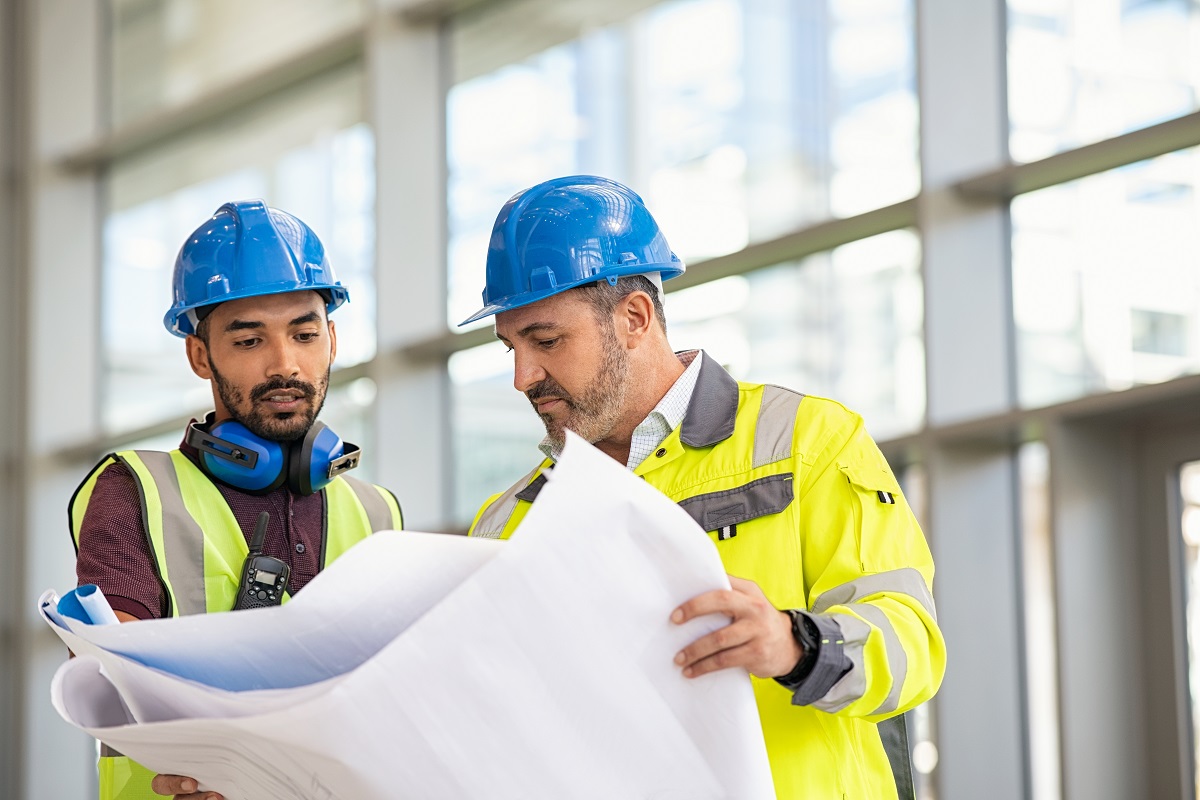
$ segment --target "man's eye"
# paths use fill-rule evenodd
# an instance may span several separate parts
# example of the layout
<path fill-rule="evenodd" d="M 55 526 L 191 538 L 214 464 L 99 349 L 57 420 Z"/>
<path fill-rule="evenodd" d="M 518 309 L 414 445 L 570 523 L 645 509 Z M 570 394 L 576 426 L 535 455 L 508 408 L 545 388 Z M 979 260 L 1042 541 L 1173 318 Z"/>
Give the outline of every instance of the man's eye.
<path fill-rule="evenodd" d="M 556 337 L 554 338 L 540 340 L 536 343 L 543 348 L 548 348 L 554 346 L 560 339 Z"/>
<path fill-rule="evenodd" d="M 245 339 L 237 340 L 233 343 L 235 347 L 243 348 L 247 348 L 257 344 L 260 340 L 257 338 Z"/>
<path fill-rule="evenodd" d="M 309 332 L 297 334 L 296 338 L 302 342 L 308 342 L 313 341 L 319 337 L 319 334 L 315 332 Z"/>

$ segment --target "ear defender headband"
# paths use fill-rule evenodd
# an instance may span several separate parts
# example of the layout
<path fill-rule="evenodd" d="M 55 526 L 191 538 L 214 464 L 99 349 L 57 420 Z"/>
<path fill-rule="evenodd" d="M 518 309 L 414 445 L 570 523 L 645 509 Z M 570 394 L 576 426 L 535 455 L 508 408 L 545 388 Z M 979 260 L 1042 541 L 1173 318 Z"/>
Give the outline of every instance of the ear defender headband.
<path fill-rule="evenodd" d="M 264 494 L 286 485 L 291 492 L 308 496 L 320 491 L 338 475 L 357 466 L 362 452 L 357 445 L 343 442 L 339 436 L 321 422 L 315 422 L 302 439 L 292 442 L 277 442 L 261 438 L 236 421 L 226 420 L 213 425 L 210 431 L 204 431 L 197 422 L 188 427 L 186 441 L 199 452 L 199 464 L 202 471 L 211 478 L 252 494 Z"/>

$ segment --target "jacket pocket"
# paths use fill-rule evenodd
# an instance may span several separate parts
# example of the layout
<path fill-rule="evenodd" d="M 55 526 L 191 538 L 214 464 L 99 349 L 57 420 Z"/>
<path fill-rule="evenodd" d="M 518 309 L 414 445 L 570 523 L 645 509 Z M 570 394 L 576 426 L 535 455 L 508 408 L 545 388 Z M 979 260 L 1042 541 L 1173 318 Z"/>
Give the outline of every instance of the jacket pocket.
<path fill-rule="evenodd" d="M 861 567 L 865 572 L 879 572 L 906 566 L 912 554 L 907 552 L 907 544 L 910 540 L 910 527 L 915 527 L 916 523 L 896 479 L 889 469 L 880 464 L 853 463 L 838 467 L 847 480 L 857 502 L 855 535 L 858 542 Z"/>
<path fill-rule="evenodd" d="M 679 502 L 680 506 L 706 531 L 710 532 L 783 511 L 793 500 L 793 474 L 789 472 L 757 479 L 736 488 L 698 495 Z"/>
<path fill-rule="evenodd" d="M 870 465 L 859 463 L 838 466 L 840 470 L 850 483 L 860 490 L 876 495 L 876 499 L 883 504 L 893 504 L 901 497 L 901 491 L 897 480 L 889 470 L 881 465 Z"/>

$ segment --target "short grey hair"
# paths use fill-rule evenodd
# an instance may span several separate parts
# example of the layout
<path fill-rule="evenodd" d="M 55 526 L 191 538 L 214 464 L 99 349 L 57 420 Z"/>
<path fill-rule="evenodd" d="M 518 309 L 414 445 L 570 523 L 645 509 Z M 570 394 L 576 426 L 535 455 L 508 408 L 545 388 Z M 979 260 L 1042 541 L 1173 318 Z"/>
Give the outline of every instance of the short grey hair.
<path fill-rule="evenodd" d="M 619 303 L 630 294 L 636 291 L 642 291 L 649 295 L 652 301 L 656 318 L 664 332 L 666 331 L 666 320 L 660 291 L 648 278 L 642 275 L 621 276 L 614 285 L 607 280 L 602 280 L 576 288 L 592 307 L 598 318 L 603 322 L 611 319 L 611 315 Z"/>

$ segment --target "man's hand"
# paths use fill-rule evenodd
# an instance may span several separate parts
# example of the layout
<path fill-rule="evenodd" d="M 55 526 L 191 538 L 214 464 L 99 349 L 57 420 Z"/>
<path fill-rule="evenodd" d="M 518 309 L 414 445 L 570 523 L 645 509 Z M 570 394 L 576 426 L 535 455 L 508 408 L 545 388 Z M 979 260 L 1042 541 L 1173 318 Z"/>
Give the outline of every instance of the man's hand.
<path fill-rule="evenodd" d="M 194 778 L 180 776 L 160 774 L 155 776 L 152 782 L 152 790 L 161 795 L 173 796 L 175 800 L 224 800 L 223 796 L 214 792 L 198 792 L 198 783 Z"/>
<path fill-rule="evenodd" d="M 683 668 L 684 676 L 690 678 L 721 669 L 743 667 L 755 676 L 769 678 L 788 674 L 799 662 L 804 653 L 792 634 L 790 615 L 774 607 L 756 583 L 729 575 L 732 589 L 706 592 L 686 602 L 671 614 L 672 622 L 679 624 L 703 615 L 717 613 L 731 618 L 730 624 L 697 640 L 676 655 L 675 663 Z"/>

